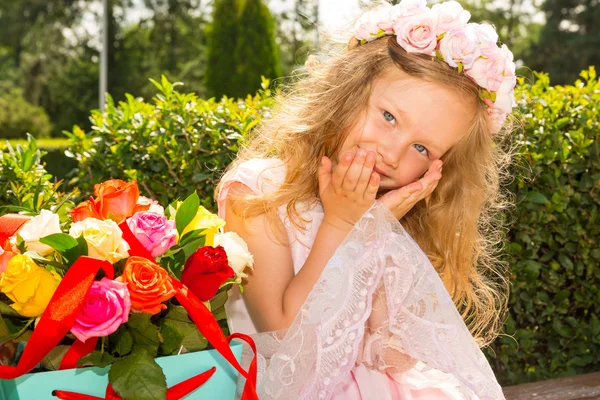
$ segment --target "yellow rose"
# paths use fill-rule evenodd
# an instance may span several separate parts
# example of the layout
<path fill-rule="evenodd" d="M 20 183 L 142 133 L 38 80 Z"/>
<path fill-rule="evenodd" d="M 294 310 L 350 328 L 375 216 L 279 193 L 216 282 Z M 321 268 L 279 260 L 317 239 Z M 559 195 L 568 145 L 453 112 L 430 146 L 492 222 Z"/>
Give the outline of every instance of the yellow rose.
<path fill-rule="evenodd" d="M 11 307 L 20 314 L 26 317 L 37 317 L 43 313 L 60 282 L 60 276 L 54 272 L 51 272 L 37 265 L 30 256 L 24 254 L 14 256 L 7 264 L 6 271 L 2 273 L 0 281 L 0 290 L 4 293 L 14 302 Z"/>
<path fill-rule="evenodd" d="M 205 236 L 205 246 L 213 246 L 214 242 L 214 237 L 218 230 L 225 225 L 225 221 L 209 211 L 204 206 L 199 206 L 197 213 L 193 220 L 187 226 L 183 231 L 182 236 L 191 231 L 201 229 L 205 230 L 201 233 Z M 181 203 L 180 202 L 176 205 L 179 207 Z"/>

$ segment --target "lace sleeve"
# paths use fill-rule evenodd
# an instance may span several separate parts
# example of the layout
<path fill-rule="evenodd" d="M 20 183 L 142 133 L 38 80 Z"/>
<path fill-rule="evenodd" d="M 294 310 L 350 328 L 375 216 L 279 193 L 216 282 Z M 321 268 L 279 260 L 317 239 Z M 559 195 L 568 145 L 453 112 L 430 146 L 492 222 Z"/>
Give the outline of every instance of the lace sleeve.
<path fill-rule="evenodd" d="M 261 357 L 258 390 L 260 399 L 328 399 L 336 385 L 343 380 L 355 364 L 365 340 L 365 327 L 369 328 L 368 319 L 377 326 L 377 313 L 383 311 L 389 318 L 385 330 L 397 345 L 393 350 L 404 358 L 399 361 L 398 372 L 410 367 L 417 360 L 457 378 L 465 399 L 503 399 L 502 392 L 486 359 L 469 332 L 437 273 L 425 255 L 385 206 L 377 203 L 362 218 L 335 253 L 287 332 L 262 333 L 254 335 Z M 381 352 L 386 350 L 371 347 L 370 351 Z"/>

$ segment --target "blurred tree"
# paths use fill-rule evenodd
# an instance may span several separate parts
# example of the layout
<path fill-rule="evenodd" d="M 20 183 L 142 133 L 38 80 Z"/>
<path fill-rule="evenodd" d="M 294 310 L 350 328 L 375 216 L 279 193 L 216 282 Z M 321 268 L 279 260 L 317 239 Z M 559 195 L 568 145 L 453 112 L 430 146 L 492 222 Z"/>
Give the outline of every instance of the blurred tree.
<path fill-rule="evenodd" d="M 274 15 L 276 22 L 276 41 L 280 51 L 280 60 L 282 68 L 282 75 L 287 76 L 296 68 L 304 64 L 310 51 L 316 48 L 317 30 L 319 15 L 319 4 L 318 0 L 290 0 L 282 11 Z"/>
<path fill-rule="evenodd" d="M 271 79 L 278 78 L 282 75 L 278 48 L 275 39 L 275 29 L 274 20 L 268 8 L 262 0 L 246 0 L 241 10 L 239 29 L 235 51 L 236 61 L 236 73 L 234 78 L 235 92 L 231 93 L 232 96 L 244 97 L 248 94 L 254 94 L 261 86 L 261 75 Z"/>
<path fill-rule="evenodd" d="M 275 40 L 275 30 L 273 18 L 267 6 L 260 0 L 216 0 L 214 6 L 213 21 L 207 32 L 208 39 L 207 48 L 207 66 L 205 82 L 209 96 L 219 97 L 226 95 L 233 97 L 244 97 L 248 94 L 255 92 L 261 85 L 261 75 L 273 79 L 281 76 L 281 68 L 279 58 L 279 52 Z"/>
<path fill-rule="evenodd" d="M 527 63 L 532 69 L 549 73 L 553 84 L 565 84 L 577 79 L 579 72 L 591 65 L 600 68 L 600 7 L 600 3 L 596 0 L 546 0 L 541 7 L 546 17 L 546 23 L 541 30 L 538 41 L 530 50 L 526 58 Z"/>
<path fill-rule="evenodd" d="M 236 63 L 237 59 L 235 55 L 236 46 L 239 35 L 239 15 L 238 0 L 215 0 L 214 6 L 212 23 L 207 26 L 207 61 L 205 77 L 205 86 L 209 97 L 220 97 L 225 93 L 229 94 L 234 93 L 233 77 L 236 72 Z"/>

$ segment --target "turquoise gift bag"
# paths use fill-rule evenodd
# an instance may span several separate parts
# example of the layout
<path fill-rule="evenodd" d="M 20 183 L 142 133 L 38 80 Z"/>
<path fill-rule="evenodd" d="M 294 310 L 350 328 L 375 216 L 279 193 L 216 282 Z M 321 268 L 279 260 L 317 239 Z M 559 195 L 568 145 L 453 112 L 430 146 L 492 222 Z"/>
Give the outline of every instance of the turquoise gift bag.
<path fill-rule="evenodd" d="M 109 368 L 86 367 L 75 369 L 27 374 L 13 380 L 0 380 L 0 400 L 57 400 L 52 395 L 52 390 L 65 390 L 104 398 L 107 385 Z M 213 376 L 203 385 L 184 398 L 186 400 L 205 400 L 209 399 L 228 400 L 234 400 L 235 396 L 238 373 L 215 349 L 158 358 L 155 361 L 161 366 L 166 377 L 168 388 L 214 367 L 218 368 Z M 237 360 L 241 361 L 243 344 L 236 342 L 231 342 L 230 347 Z"/>

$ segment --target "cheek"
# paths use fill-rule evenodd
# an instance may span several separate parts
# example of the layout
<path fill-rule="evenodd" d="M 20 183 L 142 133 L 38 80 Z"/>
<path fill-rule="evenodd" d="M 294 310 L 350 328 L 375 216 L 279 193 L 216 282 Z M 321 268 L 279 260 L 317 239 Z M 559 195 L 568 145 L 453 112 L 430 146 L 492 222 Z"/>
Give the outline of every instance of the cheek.
<path fill-rule="evenodd" d="M 399 166 L 395 173 L 393 177 L 395 186 L 400 187 L 405 186 L 419 179 L 426 171 L 428 167 L 429 163 L 424 161 L 417 156 L 415 157 L 411 155 L 400 161 Z"/>

